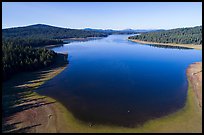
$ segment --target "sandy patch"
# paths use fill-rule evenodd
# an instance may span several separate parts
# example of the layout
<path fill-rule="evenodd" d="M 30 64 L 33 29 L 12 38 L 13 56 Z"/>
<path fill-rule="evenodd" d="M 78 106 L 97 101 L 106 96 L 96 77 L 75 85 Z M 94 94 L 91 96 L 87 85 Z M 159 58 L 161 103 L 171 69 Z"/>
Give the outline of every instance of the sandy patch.
<path fill-rule="evenodd" d="M 174 46 L 181 47 L 185 47 L 194 49 L 201 50 L 202 49 L 202 45 L 198 45 L 188 44 L 181 44 L 167 43 L 161 43 L 151 42 L 138 40 L 132 39 L 128 39 L 128 40 L 139 43 L 144 44 L 158 45 L 165 46 L 165 45 L 168 46 L 172 46 L 176 47 Z"/>
<path fill-rule="evenodd" d="M 194 92 L 197 98 L 198 103 L 201 109 L 202 107 L 202 62 L 198 62 L 191 64 L 187 70 L 187 75 L 192 86 Z"/>

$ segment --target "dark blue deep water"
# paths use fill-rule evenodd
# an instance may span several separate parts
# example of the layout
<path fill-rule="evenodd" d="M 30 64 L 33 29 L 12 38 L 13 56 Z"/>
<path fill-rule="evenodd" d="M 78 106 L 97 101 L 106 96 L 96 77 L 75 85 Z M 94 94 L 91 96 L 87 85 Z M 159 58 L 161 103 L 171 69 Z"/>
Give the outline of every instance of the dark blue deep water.
<path fill-rule="evenodd" d="M 186 70 L 189 64 L 202 60 L 202 53 L 200 50 L 188 49 L 161 48 L 135 43 L 127 40 L 129 35 L 111 35 L 106 38 L 82 42 L 73 42 L 60 47 L 53 48 L 54 51 L 59 52 L 68 52 L 69 56 L 68 58 L 69 64 L 67 68 L 57 76 L 43 85 L 38 91 L 41 94 L 52 97 L 64 104 L 73 114 L 77 118 L 83 121 L 95 124 L 112 124 L 122 126 L 132 127 L 143 123 L 148 120 L 166 115 L 181 109 L 185 104 L 187 93 L 188 84 L 186 76 Z"/>

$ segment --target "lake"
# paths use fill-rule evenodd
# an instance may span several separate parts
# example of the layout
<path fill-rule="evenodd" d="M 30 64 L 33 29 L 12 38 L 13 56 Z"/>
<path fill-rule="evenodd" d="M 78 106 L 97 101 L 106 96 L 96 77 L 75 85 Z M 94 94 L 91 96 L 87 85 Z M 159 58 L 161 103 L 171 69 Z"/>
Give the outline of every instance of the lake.
<path fill-rule="evenodd" d="M 174 112 L 184 107 L 187 95 L 188 85 L 186 74 L 187 67 L 194 62 L 201 61 L 202 59 L 202 50 L 171 48 L 163 48 L 146 45 L 144 45 L 126 40 L 130 35 L 111 35 L 105 38 L 83 42 L 75 42 L 51 49 L 57 52 L 68 52 L 69 65 L 65 70 L 55 77 L 48 81 L 37 90 L 37 92 L 43 95 L 49 96 L 59 101 L 78 119 L 82 121 L 94 124 L 105 124 L 129 127 L 134 127 L 140 125 L 149 120 L 164 116 Z"/>

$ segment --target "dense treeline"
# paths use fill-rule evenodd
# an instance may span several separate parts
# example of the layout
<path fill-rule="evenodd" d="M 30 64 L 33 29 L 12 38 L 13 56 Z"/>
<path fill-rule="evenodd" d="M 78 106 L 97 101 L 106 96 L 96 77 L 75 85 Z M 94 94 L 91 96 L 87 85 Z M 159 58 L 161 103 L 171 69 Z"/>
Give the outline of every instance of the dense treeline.
<path fill-rule="evenodd" d="M 34 25 L 23 27 L 12 28 L 4 29 L 2 31 L 2 38 L 7 42 L 12 42 L 17 45 L 19 44 L 24 45 L 37 46 L 41 46 L 53 44 L 59 44 L 63 43 L 63 40 L 61 39 L 73 38 L 77 38 L 96 37 L 105 37 L 108 35 L 107 34 L 100 32 L 93 31 L 89 31 L 73 29 L 63 28 L 55 27 L 47 25 L 37 24 L 38 25 Z"/>
<path fill-rule="evenodd" d="M 169 43 L 186 44 L 190 44 L 201 45 L 202 43 L 202 26 L 195 26 L 197 27 L 185 28 L 180 28 L 168 30 L 164 30 L 153 32 L 142 33 L 142 34 L 134 36 L 129 37 L 129 39 L 135 39 L 145 41 L 161 43 Z"/>
<path fill-rule="evenodd" d="M 23 71 L 31 71 L 39 69 L 43 67 L 45 67 L 49 66 L 54 62 L 55 58 L 57 55 L 54 51 L 43 48 L 32 48 L 31 46 L 27 46 L 15 45 L 7 42 L 3 42 L 2 51 L 3 72 L 3 79 L 5 80 L 9 78 L 16 73 Z"/>
<path fill-rule="evenodd" d="M 63 41 L 62 40 L 54 39 L 36 38 L 35 36 L 34 38 L 30 37 L 28 38 L 18 37 L 16 38 L 3 38 L 3 42 L 8 42 L 6 43 L 12 44 L 24 46 L 28 46 L 37 47 L 48 45 L 63 44 Z"/>

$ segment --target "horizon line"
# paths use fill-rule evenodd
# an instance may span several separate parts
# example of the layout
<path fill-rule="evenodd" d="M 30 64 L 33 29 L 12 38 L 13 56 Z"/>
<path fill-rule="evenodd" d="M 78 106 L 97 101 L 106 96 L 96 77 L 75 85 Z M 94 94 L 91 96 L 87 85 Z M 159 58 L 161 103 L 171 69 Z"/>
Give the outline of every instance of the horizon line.
<path fill-rule="evenodd" d="M 62 28 L 73 29 L 83 30 L 86 29 L 91 29 L 106 30 L 129 30 L 127 29 L 136 30 L 158 30 L 162 29 L 163 30 L 167 30 L 181 28 L 189 28 L 193 27 L 202 26 L 202 23 L 201 25 L 191 26 L 178 27 L 166 29 L 162 28 L 129 28 L 119 29 L 105 28 L 107 29 L 99 28 L 86 27 L 82 28 L 73 28 L 61 26 L 51 25 L 53 24 L 38 23 L 33 23 L 35 24 L 30 24 L 18 26 L 7 27 L 3 28 L 2 26 L 2 30 L 4 29 L 8 29 L 15 28 L 24 27 L 36 25 L 45 25 L 49 26 Z"/>

